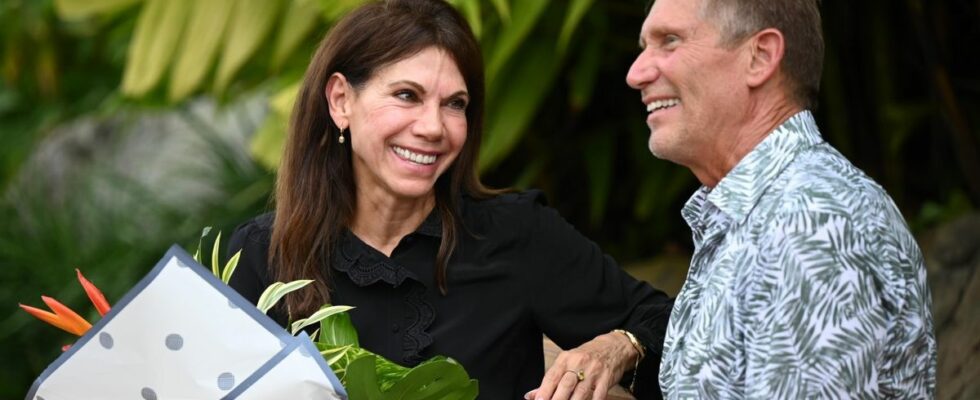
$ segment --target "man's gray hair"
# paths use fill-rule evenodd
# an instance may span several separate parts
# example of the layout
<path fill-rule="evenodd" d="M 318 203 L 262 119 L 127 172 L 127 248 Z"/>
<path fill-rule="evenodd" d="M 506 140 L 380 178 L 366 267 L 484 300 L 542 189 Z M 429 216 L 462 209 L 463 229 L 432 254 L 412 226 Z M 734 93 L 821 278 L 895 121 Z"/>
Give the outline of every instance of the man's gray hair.
<path fill-rule="evenodd" d="M 781 68 L 788 78 L 789 90 L 803 108 L 812 109 L 817 107 L 824 55 L 824 45 L 819 8 L 819 0 L 702 0 L 702 16 L 717 23 L 723 37 L 723 44 L 733 46 L 764 29 L 775 28 L 782 33 L 785 43 L 785 50 Z"/>

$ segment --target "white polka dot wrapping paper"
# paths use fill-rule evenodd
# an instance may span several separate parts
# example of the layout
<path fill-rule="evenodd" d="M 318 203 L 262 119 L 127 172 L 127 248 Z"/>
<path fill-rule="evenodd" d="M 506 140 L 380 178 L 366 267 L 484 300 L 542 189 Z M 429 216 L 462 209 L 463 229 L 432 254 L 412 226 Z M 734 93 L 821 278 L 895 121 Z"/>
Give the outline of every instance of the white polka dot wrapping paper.
<path fill-rule="evenodd" d="M 294 337 L 213 275 L 175 244 L 159 263 L 97 323 L 38 377 L 28 394 L 27 400 L 113 399 L 347 399 L 346 393 L 336 377 L 305 333 Z"/>

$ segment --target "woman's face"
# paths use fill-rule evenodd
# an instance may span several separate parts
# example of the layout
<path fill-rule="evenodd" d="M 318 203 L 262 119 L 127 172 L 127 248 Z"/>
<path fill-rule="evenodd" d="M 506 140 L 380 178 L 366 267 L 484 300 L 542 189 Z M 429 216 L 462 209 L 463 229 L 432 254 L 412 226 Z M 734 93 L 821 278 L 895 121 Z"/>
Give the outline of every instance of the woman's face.
<path fill-rule="evenodd" d="M 466 141 L 467 131 L 466 109 L 469 99 L 465 82 L 454 61 L 445 51 L 431 47 L 379 70 L 361 87 L 348 92 L 344 99 L 331 98 L 332 84 L 327 88 L 332 114 L 337 105 L 341 105 L 349 127 L 348 133 L 353 155 L 353 171 L 359 194 L 393 196 L 396 200 L 432 196 L 435 182 L 453 163 Z M 350 89 L 344 80 L 342 87 Z"/>

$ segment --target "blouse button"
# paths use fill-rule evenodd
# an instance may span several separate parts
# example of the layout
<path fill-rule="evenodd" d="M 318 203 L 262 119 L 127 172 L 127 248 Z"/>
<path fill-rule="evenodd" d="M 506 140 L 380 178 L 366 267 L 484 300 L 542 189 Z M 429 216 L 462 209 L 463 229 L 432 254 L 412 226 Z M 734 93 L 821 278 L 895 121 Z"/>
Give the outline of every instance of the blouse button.
<path fill-rule="evenodd" d="M 398 324 L 392 324 L 391 329 L 392 332 L 394 333 L 398 333 L 400 328 Z"/>

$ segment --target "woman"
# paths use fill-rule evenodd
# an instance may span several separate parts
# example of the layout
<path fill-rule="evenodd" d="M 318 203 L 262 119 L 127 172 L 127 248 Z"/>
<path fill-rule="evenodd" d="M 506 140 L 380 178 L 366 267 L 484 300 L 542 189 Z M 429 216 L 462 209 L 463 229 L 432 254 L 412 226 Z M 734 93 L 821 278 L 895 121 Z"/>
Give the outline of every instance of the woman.
<path fill-rule="evenodd" d="M 536 398 L 601 398 L 625 373 L 637 369 L 640 384 L 658 392 L 656 374 L 670 302 L 665 295 L 623 273 L 615 263 L 544 204 L 539 192 L 505 194 L 484 188 L 475 172 L 483 123 L 484 82 L 480 48 L 465 21 L 453 8 L 439 0 L 392 0 L 365 4 L 338 22 L 320 46 L 309 67 L 295 107 L 275 193 L 276 211 L 243 224 L 232 237 L 231 251 L 244 250 L 231 286 L 254 302 L 265 287 L 277 280 L 316 279 L 314 286 L 286 297 L 284 308 L 271 313 L 281 324 L 306 316 L 327 303 L 356 306 L 350 313 L 364 347 L 403 365 L 411 366 L 437 354 L 456 358 L 480 384 L 481 398 L 514 399 L 537 387 Z M 546 375 L 543 370 L 542 333 L 569 350 L 561 354 Z M 651 352 L 643 358 L 643 345 Z"/>

